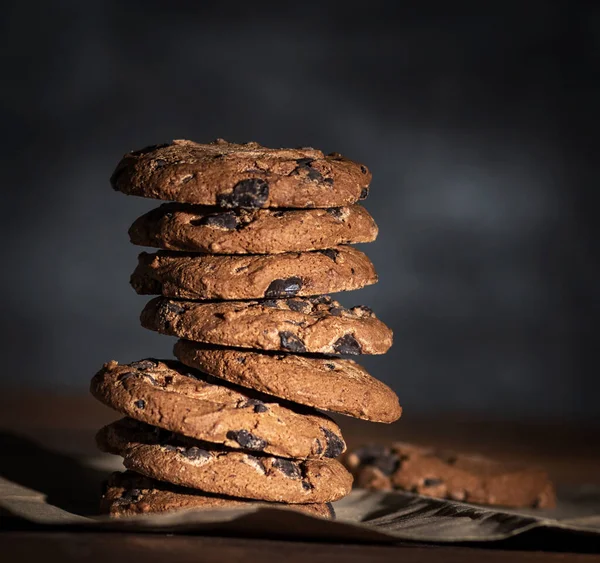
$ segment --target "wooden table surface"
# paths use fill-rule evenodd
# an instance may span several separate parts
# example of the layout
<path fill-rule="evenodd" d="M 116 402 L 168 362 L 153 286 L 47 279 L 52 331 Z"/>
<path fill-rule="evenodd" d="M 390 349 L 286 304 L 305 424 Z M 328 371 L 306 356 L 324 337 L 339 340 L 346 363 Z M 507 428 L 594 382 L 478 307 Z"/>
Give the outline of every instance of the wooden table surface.
<path fill-rule="evenodd" d="M 286 563 L 330 561 L 396 561 L 411 562 L 498 561 L 536 562 L 541 561 L 600 561 L 600 557 L 592 553 L 574 553 L 600 550 L 600 546 L 589 542 L 579 545 L 556 543 L 546 548 L 563 552 L 532 551 L 517 540 L 494 545 L 461 547 L 408 544 L 386 546 L 291 542 L 269 540 L 152 534 L 104 533 L 8 529 L 3 525 L 0 529 L 0 561 L 111 561 L 184 562 L 191 561 L 247 562 L 260 558 L 285 558 Z M 600 484 L 600 428 L 570 427 L 559 424 L 539 424 L 465 419 L 460 417 L 422 418 L 405 416 L 393 425 L 371 424 L 343 417 L 337 418 L 350 447 L 369 441 L 403 440 L 486 454 L 501 460 L 516 459 L 545 467 L 558 485 L 584 483 Z M 40 452 L 60 451 L 60 456 L 47 455 L 38 459 L 40 465 L 23 474 L 23 484 L 44 492 L 51 491 L 51 472 L 60 470 L 70 454 L 95 454 L 93 434 L 102 425 L 118 417 L 115 413 L 87 396 L 60 396 L 0 390 L 0 474 L 14 478 L 14 451 L 34 442 L 41 445 Z M 73 485 L 75 491 L 80 484 L 74 475 Z"/>

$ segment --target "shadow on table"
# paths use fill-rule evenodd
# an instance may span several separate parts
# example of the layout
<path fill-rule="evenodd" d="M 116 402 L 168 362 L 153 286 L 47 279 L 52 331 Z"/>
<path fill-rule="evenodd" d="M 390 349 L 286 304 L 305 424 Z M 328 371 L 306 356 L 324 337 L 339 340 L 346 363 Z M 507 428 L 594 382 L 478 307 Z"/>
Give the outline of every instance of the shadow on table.
<path fill-rule="evenodd" d="M 97 515 L 99 511 L 99 501 L 103 482 L 107 477 L 106 473 L 83 465 L 72 457 L 47 449 L 31 440 L 5 431 L 0 432 L 0 476 L 13 482 L 46 495 L 48 503 L 75 514 L 87 516 Z"/>

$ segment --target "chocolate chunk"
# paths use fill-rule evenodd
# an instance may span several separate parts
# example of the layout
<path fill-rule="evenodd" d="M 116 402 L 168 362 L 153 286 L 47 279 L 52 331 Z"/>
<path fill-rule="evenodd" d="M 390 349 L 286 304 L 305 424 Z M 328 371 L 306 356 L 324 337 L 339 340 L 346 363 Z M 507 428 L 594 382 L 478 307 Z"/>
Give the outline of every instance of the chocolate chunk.
<path fill-rule="evenodd" d="M 326 211 L 336 219 L 340 221 L 342 221 L 344 217 L 344 215 L 342 209 L 338 207 L 333 207 L 335 208 L 330 208 L 326 210 Z"/>
<path fill-rule="evenodd" d="M 390 454 L 389 453 L 389 449 L 381 445 L 375 444 L 368 444 L 370 445 L 363 446 L 359 448 L 353 452 L 359 459 L 360 463 L 364 465 L 371 465 L 376 458 Z"/>
<path fill-rule="evenodd" d="M 336 366 L 332 363 L 325 363 L 324 366 L 329 370 L 335 370 Z"/>
<path fill-rule="evenodd" d="M 156 168 L 161 168 L 166 165 L 167 161 L 164 159 L 156 159 L 154 162 Z"/>
<path fill-rule="evenodd" d="M 401 462 L 397 455 L 392 453 L 388 453 L 374 458 L 370 464 L 371 465 L 379 469 L 384 475 L 389 476 L 396 472 L 401 465 Z"/>
<path fill-rule="evenodd" d="M 295 276 L 285 279 L 277 279 L 271 282 L 264 294 L 265 298 L 277 298 L 290 297 L 296 295 L 303 285 L 301 278 Z"/>
<path fill-rule="evenodd" d="M 253 407 L 255 413 L 263 413 L 268 411 L 269 410 L 265 403 L 259 400 L 255 399 L 250 399 L 242 406 L 247 407 L 253 406 L 251 407 Z"/>
<path fill-rule="evenodd" d="M 258 178 L 250 178 L 238 182 L 234 187 L 231 193 L 227 194 L 219 194 L 217 197 L 217 205 L 228 208 L 239 207 L 259 208 L 264 206 L 269 196 L 269 185 L 265 180 Z"/>
<path fill-rule="evenodd" d="M 330 314 L 333 316 L 341 316 L 341 314 L 344 310 L 344 308 L 342 307 L 333 307 L 329 310 L 329 314 Z"/>
<path fill-rule="evenodd" d="M 158 362 L 152 360 L 146 359 L 148 360 L 143 360 L 131 363 L 130 367 L 140 370 L 145 371 L 143 370 L 148 370 L 156 368 L 158 366 Z"/>
<path fill-rule="evenodd" d="M 325 304 L 329 305 L 330 304 L 332 300 L 330 296 L 324 295 L 319 295 L 321 296 L 316 296 L 310 299 L 310 302 L 314 305 Z"/>
<path fill-rule="evenodd" d="M 317 182 L 323 181 L 323 177 L 321 173 L 317 170 L 312 168 L 308 168 L 308 171 L 307 178 L 314 181 L 319 181 Z"/>
<path fill-rule="evenodd" d="M 239 363 L 244 364 L 246 363 L 246 357 L 244 356 L 238 356 L 236 358 Z"/>
<path fill-rule="evenodd" d="M 170 143 L 164 143 L 162 144 L 151 145 L 139 150 L 134 151 L 130 152 L 130 155 L 135 156 L 139 156 L 170 146 Z"/>
<path fill-rule="evenodd" d="M 327 446 L 325 452 L 326 457 L 334 458 L 340 455 L 344 450 L 345 445 L 342 439 L 331 431 L 323 427 L 321 428 L 325 435 Z"/>
<path fill-rule="evenodd" d="M 360 305 L 361 306 L 356 306 L 352 308 L 352 312 L 357 312 L 362 314 L 362 316 L 367 316 L 371 317 L 374 316 L 374 312 L 370 308 L 366 306 Z"/>
<path fill-rule="evenodd" d="M 338 353 L 343 354 L 348 354 L 357 355 L 363 353 L 360 345 L 352 334 L 346 334 L 335 342 L 333 346 L 334 350 Z"/>
<path fill-rule="evenodd" d="M 291 352 L 297 353 L 301 353 L 306 352 L 306 348 L 304 344 L 297 336 L 292 333 L 288 331 L 284 331 L 279 333 L 282 348 Z"/>
<path fill-rule="evenodd" d="M 302 171 L 306 171 L 306 177 L 310 180 L 319 181 L 323 181 L 323 177 L 322 174 L 311 166 L 314 159 L 310 158 L 299 158 L 301 159 L 296 159 L 297 167 L 292 171 L 291 175 L 297 175 Z"/>
<path fill-rule="evenodd" d="M 166 310 L 171 313 L 178 314 L 184 313 L 186 311 L 185 307 L 184 307 L 173 301 L 168 301 L 163 305 Z"/>
<path fill-rule="evenodd" d="M 312 490 L 314 487 L 309 483 L 311 482 L 305 481 L 303 479 L 302 483 L 302 487 L 303 489 L 309 491 L 307 490 Z"/>
<path fill-rule="evenodd" d="M 428 487 L 432 487 L 437 486 L 443 484 L 443 480 L 438 478 L 425 478 L 423 482 L 423 486 Z"/>
<path fill-rule="evenodd" d="M 367 174 L 368 171 L 367 168 L 363 165 L 360 166 L 361 171 L 363 174 Z"/>
<path fill-rule="evenodd" d="M 268 442 L 252 434 L 246 430 L 243 429 L 238 431 L 231 431 L 227 432 L 226 436 L 228 439 L 236 441 L 241 447 L 256 451 L 263 451 L 268 444 Z"/>
<path fill-rule="evenodd" d="M 119 500 L 120 503 L 132 503 L 136 502 L 140 499 L 142 495 L 142 491 L 136 488 L 132 488 L 134 489 L 127 490 L 123 493 Z"/>
<path fill-rule="evenodd" d="M 334 184 L 334 182 L 333 178 L 325 178 L 324 177 L 323 182 L 327 184 L 332 185 Z"/>
<path fill-rule="evenodd" d="M 323 446 L 321 442 L 318 438 L 315 439 L 316 445 L 315 453 L 318 455 L 320 455 L 323 451 Z"/>
<path fill-rule="evenodd" d="M 369 193 L 369 189 L 368 187 L 364 187 L 363 189 L 362 187 L 361 193 L 359 199 L 362 200 L 366 199 L 368 197 Z"/>
<path fill-rule="evenodd" d="M 184 456 L 191 460 L 207 460 L 211 457 L 209 452 L 203 449 L 193 446 L 193 447 L 186 449 L 183 453 Z"/>
<path fill-rule="evenodd" d="M 272 299 L 265 299 L 267 300 L 262 300 L 261 303 L 264 306 L 271 308 L 280 308 L 276 300 Z"/>
<path fill-rule="evenodd" d="M 124 382 L 135 376 L 136 375 L 132 372 L 127 372 L 122 374 L 118 377 L 118 381 L 120 382 Z"/>
<path fill-rule="evenodd" d="M 289 460 L 285 459 L 278 458 L 273 461 L 272 466 L 278 469 L 287 477 L 293 479 L 300 479 L 302 476 L 301 472 L 298 466 L 293 462 Z"/>
<path fill-rule="evenodd" d="M 323 249 L 316 251 L 326 256 L 332 260 L 332 261 L 336 262 L 339 253 L 340 252 L 335 249 Z"/>
<path fill-rule="evenodd" d="M 235 230 L 238 225 L 237 215 L 232 211 L 211 215 L 191 221 L 191 224 L 195 226 L 207 226 L 227 230 Z"/>
<path fill-rule="evenodd" d="M 145 407 L 145 401 L 141 399 L 136 401 L 135 400 L 134 404 L 136 407 L 143 410 Z"/>
<path fill-rule="evenodd" d="M 177 452 L 179 451 L 178 448 L 170 444 L 166 444 L 162 446 L 166 451 L 173 452 Z"/>
<path fill-rule="evenodd" d="M 286 302 L 290 310 L 297 312 L 304 312 L 306 309 L 308 304 L 304 301 L 296 299 L 291 299 Z"/>

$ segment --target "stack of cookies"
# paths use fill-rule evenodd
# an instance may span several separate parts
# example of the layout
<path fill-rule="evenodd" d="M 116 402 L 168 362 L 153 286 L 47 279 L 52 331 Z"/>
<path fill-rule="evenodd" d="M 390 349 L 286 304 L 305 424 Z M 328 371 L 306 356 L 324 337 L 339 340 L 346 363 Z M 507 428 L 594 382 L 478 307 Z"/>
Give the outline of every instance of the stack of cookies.
<path fill-rule="evenodd" d="M 255 143 L 239 145 L 219 140 L 208 145 L 179 140 L 126 154 L 110 179 L 115 189 L 128 194 L 171 201 L 137 219 L 129 230 L 132 243 L 162 249 L 152 254 L 142 252 L 130 282 L 138 294 L 159 295 L 148 303 L 140 316 L 143 327 L 179 338 L 173 350 L 179 361 L 146 359 L 129 364 L 108 363 L 92 380 L 91 394 L 127 417 L 102 429 L 96 439 L 101 450 L 122 456 L 128 472 L 112 474 L 103 497 L 104 510 L 116 516 L 190 508 L 237 506 L 252 502 L 271 502 L 328 518 L 333 515 L 330 503 L 349 493 L 353 477 L 336 459 L 346 448 L 339 426 L 318 409 L 378 422 L 393 422 L 402 413 L 394 392 L 344 355 L 385 353 L 392 344 L 392 331 L 366 307 L 345 308 L 325 294 L 356 289 L 378 281 L 370 259 L 349 244 L 374 241 L 378 228 L 366 210 L 355 202 L 366 197 L 371 176 L 367 168 L 335 153 L 327 156 L 315 149 L 267 149 Z"/>

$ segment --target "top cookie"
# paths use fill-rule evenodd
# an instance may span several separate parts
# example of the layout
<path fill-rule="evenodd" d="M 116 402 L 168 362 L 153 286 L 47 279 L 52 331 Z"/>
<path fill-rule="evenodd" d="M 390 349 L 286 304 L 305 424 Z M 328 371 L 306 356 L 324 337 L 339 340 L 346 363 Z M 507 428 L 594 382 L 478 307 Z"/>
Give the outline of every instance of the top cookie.
<path fill-rule="evenodd" d="M 310 148 L 290 149 L 270 149 L 253 142 L 241 145 L 219 140 L 209 144 L 201 144 L 186 140 L 176 140 L 169 144 L 156 145 L 126 154 L 117 166 L 111 178 L 113 188 L 126 194 L 158 199 L 230 208 L 245 207 L 252 208 L 275 207 L 300 208 L 324 208 L 348 205 L 367 197 L 371 174 L 365 166 L 351 161 L 336 153 L 325 156 L 321 151 Z"/>

